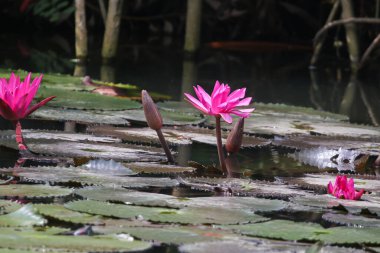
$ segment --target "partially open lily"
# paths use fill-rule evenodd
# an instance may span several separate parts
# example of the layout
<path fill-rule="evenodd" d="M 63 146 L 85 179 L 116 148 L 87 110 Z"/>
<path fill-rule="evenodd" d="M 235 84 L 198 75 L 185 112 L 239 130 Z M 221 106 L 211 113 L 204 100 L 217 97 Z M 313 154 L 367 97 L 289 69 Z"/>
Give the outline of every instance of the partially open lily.
<path fill-rule="evenodd" d="M 220 118 L 223 118 L 227 123 L 232 124 L 232 119 L 231 114 L 236 115 L 242 118 L 246 118 L 250 116 L 250 113 L 254 111 L 254 108 L 245 108 L 243 109 L 238 107 L 244 106 L 248 106 L 253 98 L 250 97 L 244 98 L 245 96 L 246 88 L 238 89 L 230 93 L 231 89 L 228 84 L 220 84 L 219 81 L 216 81 L 212 94 L 210 95 L 200 86 L 194 87 L 194 89 L 198 99 L 195 98 L 189 94 L 185 93 L 186 99 L 188 101 L 196 108 L 205 114 L 210 115 L 215 117 L 216 123 L 216 131 L 218 154 L 221 168 L 224 172 L 226 169 L 226 167 L 224 159 L 224 155 L 222 145 L 221 133 Z"/>
<path fill-rule="evenodd" d="M 354 181 L 351 177 L 348 181 L 346 176 L 345 175 L 341 176 L 338 175 L 336 178 L 334 186 L 330 181 L 327 187 L 328 193 L 336 197 L 337 198 L 351 200 L 359 200 L 364 192 L 364 190 L 356 191 L 354 185 Z"/>
<path fill-rule="evenodd" d="M 31 82 L 31 72 L 27 75 L 23 82 L 20 81 L 20 77 L 17 76 L 12 73 L 8 81 L 4 78 L 0 78 L 0 114 L 3 118 L 11 121 L 14 125 L 16 129 L 16 140 L 20 151 L 27 151 L 28 149 L 23 140 L 20 120 L 26 117 L 45 104 L 54 98 L 56 96 L 53 96 L 46 98 L 32 107 L 30 105 L 37 92 L 40 85 L 42 79 L 42 75 L 38 76 Z"/>

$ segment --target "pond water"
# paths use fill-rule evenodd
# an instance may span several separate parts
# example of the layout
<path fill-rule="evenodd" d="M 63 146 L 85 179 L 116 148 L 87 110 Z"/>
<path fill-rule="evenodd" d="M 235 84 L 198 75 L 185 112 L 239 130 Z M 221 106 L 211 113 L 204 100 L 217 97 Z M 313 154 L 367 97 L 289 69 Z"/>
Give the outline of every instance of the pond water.
<path fill-rule="evenodd" d="M 175 156 L 176 164 L 168 165 L 154 132 L 148 129 L 139 104 L 127 99 L 125 107 L 115 98 L 96 103 L 100 97 L 85 98 L 83 104 L 70 101 L 70 95 L 34 113 L 31 119 L 23 120 L 24 137 L 31 150 L 39 154 L 21 158 L 16 148 L 11 124 L 0 120 L 0 228 L 0 252 L 20 252 L 37 249 L 42 243 L 49 251 L 118 252 L 130 251 L 159 252 L 250 252 L 254 250 L 282 252 L 303 252 L 316 248 L 328 252 L 351 252 L 378 251 L 380 244 L 380 210 L 378 170 L 374 163 L 380 152 L 379 105 L 379 84 L 375 73 L 364 77 L 351 77 L 345 64 L 325 66 L 311 72 L 308 67 L 311 51 L 242 51 L 205 49 L 193 60 L 185 59 L 178 48 L 128 45 L 121 47 L 118 59 L 111 65 L 102 65 L 94 50 L 84 72 L 93 78 L 109 82 L 130 83 L 150 91 L 170 96 L 173 103 L 162 102 L 158 104 L 166 124 L 163 131 Z M 246 121 L 243 146 L 239 153 L 227 157 L 227 171 L 219 170 L 215 140 L 213 119 L 201 116 L 191 108 L 182 104 L 183 92 L 192 92 L 191 84 L 198 83 L 210 91 L 216 79 L 230 83 L 234 89 L 246 85 L 249 96 L 253 96 L 257 106 L 256 112 Z M 24 41 L 16 44 L 19 55 L 15 57 L 15 50 L 1 53 L 10 61 L 2 62 L 2 67 L 21 68 L 36 72 L 58 72 L 66 74 L 81 70 L 69 58 L 72 49 L 66 47 L 64 38 L 54 38 L 43 50 L 33 43 L 26 46 Z M 341 200 L 326 194 L 326 183 L 334 181 L 337 172 L 352 175 L 358 188 L 366 190 L 362 201 Z M 83 93 L 81 80 L 63 76 L 46 75 L 46 84 L 40 92 Z M 223 124 L 223 138 L 227 136 L 231 126 Z M 97 160 L 96 165 L 88 165 L 91 160 Z M 121 107 L 113 110 L 112 102 Z M 368 125 L 348 124 L 348 119 L 352 122 Z M 21 239 L 10 239 L 9 234 Z"/>

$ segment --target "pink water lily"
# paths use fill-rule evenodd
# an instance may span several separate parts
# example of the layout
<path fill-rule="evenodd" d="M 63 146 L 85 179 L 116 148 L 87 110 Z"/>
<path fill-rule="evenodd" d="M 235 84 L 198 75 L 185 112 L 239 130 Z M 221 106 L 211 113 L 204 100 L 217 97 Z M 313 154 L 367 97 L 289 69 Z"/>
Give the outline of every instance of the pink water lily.
<path fill-rule="evenodd" d="M 46 98 L 32 107 L 30 105 L 36 94 L 39 88 L 42 79 L 42 75 L 38 76 L 31 82 L 31 72 L 27 75 L 23 82 L 20 81 L 20 77 L 17 76 L 12 73 L 8 81 L 4 78 L 0 78 L 0 115 L 5 119 L 12 121 L 16 128 L 16 141 L 18 142 L 20 150 L 27 150 L 27 146 L 23 143 L 20 120 L 26 117 L 45 104 L 54 98 L 56 96 L 53 96 Z"/>
<path fill-rule="evenodd" d="M 246 88 L 237 89 L 231 93 L 231 89 L 228 84 L 220 84 L 219 81 L 216 81 L 211 97 L 201 86 L 194 87 L 195 92 L 198 99 L 194 97 L 187 93 L 185 93 L 186 98 L 193 106 L 201 111 L 206 114 L 214 116 L 219 116 L 223 118 L 227 123 L 232 123 L 232 119 L 231 114 L 233 114 L 243 118 L 249 117 L 250 113 L 254 111 L 254 108 L 242 109 L 237 108 L 243 106 L 248 106 L 253 98 L 249 97 L 245 98 Z"/>
<path fill-rule="evenodd" d="M 346 176 L 339 176 L 339 174 L 336 178 L 334 186 L 331 182 L 329 182 L 327 187 L 328 193 L 336 197 L 336 198 L 352 200 L 359 200 L 364 192 L 364 190 L 356 191 L 354 185 L 354 181 L 351 177 L 348 181 Z"/>

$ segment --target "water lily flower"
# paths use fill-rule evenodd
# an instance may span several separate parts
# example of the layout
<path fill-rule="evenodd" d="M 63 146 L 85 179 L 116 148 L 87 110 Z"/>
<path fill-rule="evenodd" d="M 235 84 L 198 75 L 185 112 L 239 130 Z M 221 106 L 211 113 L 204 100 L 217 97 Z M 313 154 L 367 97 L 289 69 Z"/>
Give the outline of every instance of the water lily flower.
<path fill-rule="evenodd" d="M 233 114 L 243 118 L 249 117 L 250 113 L 254 111 L 254 108 L 242 109 L 237 108 L 243 106 L 248 106 L 253 98 L 250 97 L 244 98 L 245 96 L 246 88 L 238 89 L 230 93 L 231 89 L 228 84 L 220 84 L 219 81 L 216 81 L 211 97 L 201 86 L 194 87 L 195 92 L 198 98 L 198 100 L 189 94 L 184 93 L 188 101 L 196 108 L 208 115 L 215 116 L 219 116 L 223 118 L 228 124 L 232 123 L 232 119 L 231 114 Z"/>
<path fill-rule="evenodd" d="M 338 175 L 336 178 L 334 186 L 330 181 L 327 187 L 328 193 L 336 197 L 337 198 L 351 200 L 359 200 L 364 192 L 364 190 L 356 191 L 354 185 L 354 181 L 351 177 L 348 181 L 346 176 L 345 175 L 341 176 Z"/>
<path fill-rule="evenodd" d="M 32 107 L 30 105 L 37 92 L 40 85 L 42 79 L 42 75 L 38 76 L 31 82 L 31 72 L 27 75 L 23 82 L 20 81 L 20 77 L 17 76 L 12 73 L 8 81 L 4 78 L 0 78 L 0 114 L 3 118 L 11 121 L 14 125 L 16 129 L 16 139 L 20 151 L 28 150 L 27 146 L 24 143 L 22 136 L 21 125 L 20 120 L 26 117 L 45 104 L 54 98 L 56 96 L 53 96 L 46 98 Z"/>
<path fill-rule="evenodd" d="M 251 112 L 255 110 L 254 108 L 238 108 L 242 106 L 248 106 L 253 98 L 249 97 L 245 98 L 246 88 L 237 89 L 231 93 L 231 89 L 228 84 L 221 84 L 216 80 L 213 91 L 210 96 L 201 86 L 194 87 L 195 92 L 198 99 L 195 98 L 189 94 L 185 93 L 186 99 L 189 102 L 196 108 L 205 114 L 214 116 L 216 120 L 216 134 L 218 153 L 220 164 L 223 171 L 226 171 L 226 167 L 223 152 L 221 135 L 220 118 L 223 118 L 227 123 L 232 124 L 232 119 L 231 114 L 244 118 L 249 117 Z"/>

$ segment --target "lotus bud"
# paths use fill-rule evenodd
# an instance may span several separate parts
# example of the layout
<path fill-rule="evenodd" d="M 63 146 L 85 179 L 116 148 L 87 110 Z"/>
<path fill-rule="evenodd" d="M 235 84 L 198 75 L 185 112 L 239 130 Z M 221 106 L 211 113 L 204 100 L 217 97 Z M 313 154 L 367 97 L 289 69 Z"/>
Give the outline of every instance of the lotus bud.
<path fill-rule="evenodd" d="M 380 154 L 375 161 L 374 164 L 376 167 L 380 167 Z"/>
<path fill-rule="evenodd" d="M 244 127 L 244 118 L 240 118 L 238 122 L 235 125 L 229 134 L 227 138 L 226 146 L 225 146 L 228 153 L 237 153 L 239 150 L 242 144 L 243 133 Z"/>
<path fill-rule="evenodd" d="M 162 128 L 163 123 L 161 115 L 152 99 L 149 94 L 146 90 L 142 90 L 141 94 L 143 107 L 146 120 L 149 127 L 155 130 L 158 130 Z"/>

